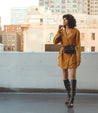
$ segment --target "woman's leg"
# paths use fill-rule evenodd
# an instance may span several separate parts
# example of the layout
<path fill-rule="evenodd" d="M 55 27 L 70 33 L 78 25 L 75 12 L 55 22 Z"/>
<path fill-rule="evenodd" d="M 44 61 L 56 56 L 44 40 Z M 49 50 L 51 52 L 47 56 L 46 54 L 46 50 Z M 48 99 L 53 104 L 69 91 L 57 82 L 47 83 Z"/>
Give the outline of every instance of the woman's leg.
<path fill-rule="evenodd" d="M 70 79 L 72 80 L 76 80 L 76 69 L 70 69 Z"/>
<path fill-rule="evenodd" d="M 68 78 L 68 69 L 62 69 L 63 73 L 63 80 L 67 80 Z"/>
<path fill-rule="evenodd" d="M 68 97 L 66 102 L 64 103 L 67 104 L 68 104 L 69 101 L 71 96 L 70 93 L 71 88 L 70 87 L 70 82 L 68 78 L 68 69 L 63 69 L 63 80 L 65 88 L 67 91 L 67 93 Z"/>
<path fill-rule="evenodd" d="M 74 99 L 76 92 L 76 81 L 77 83 L 76 76 L 76 69 L 70 69 L 70 73 L 71 85 L 71 98 L 69 102 L 68 107 L 73 107 Z"/>

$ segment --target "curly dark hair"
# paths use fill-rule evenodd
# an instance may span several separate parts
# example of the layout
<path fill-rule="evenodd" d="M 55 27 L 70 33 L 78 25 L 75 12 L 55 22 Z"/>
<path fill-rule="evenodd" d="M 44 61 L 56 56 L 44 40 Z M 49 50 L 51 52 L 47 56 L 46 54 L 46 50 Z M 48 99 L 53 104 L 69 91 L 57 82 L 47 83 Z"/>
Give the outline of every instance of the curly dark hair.
<path fill-rule="evenodd" d="M 76 25 L 76 20 L 73 15 L 69 14 L 65 14 L 67 15 L 63 15 L 63 20 L 65 17 L 68 21 L 68 24 L 69 28 L 74 28 Z M 65 25 L 64 27 L 66 27 Z"/>

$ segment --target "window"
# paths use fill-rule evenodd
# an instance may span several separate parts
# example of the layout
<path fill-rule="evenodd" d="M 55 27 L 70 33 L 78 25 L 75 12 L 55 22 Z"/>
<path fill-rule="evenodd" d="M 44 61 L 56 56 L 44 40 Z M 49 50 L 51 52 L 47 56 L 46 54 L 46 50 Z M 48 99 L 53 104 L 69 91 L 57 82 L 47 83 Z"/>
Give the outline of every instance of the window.
<path fill-rule="evenodd" d="M 4 47 L 4 52 L 6 49 L 6 47 Z"/>
<path fill-rule="evenodd" d="M 45 4 L 48 4 L 48 1 L 45 1 Z"/>
<path fill-rule="evenodd" d="M 48 6 L 45 6 L 45 9 L 48 9 Z"/>
<path fill-rule="evenodd" d="M 84 5 L 87 5 L 86 1 L 85 3 L 84 1 Z"/>
<path fill-rule="evenodd" d="M 87 13 L 87 11 L 84 11 L 84 13 Z"/>
<path fill-rule="evenodd" d="M 19 32 L 21 32 L 21 29 L 19 29 Z"/>
<path fill-rule="evenodd" d="M 6 42 L 6 40 L 3 41 Z"/>
<path fill-rule="evenodd" d="M 85 33 L 80 33 L 81 40 L 84 40 L 85 37 Z"/>
<path fill-rule="evenodd" d="M 15 46 L 15 44 L 12 44 L 12 46 Z"/>
<path fill-rule="evenodd" d="M 34 9 L 37 11 L 38 11 L 38 8 Z"/>
<path fill-rule="evenodd" d="M 82 1 L 78 1 L 79 4 L 82 4 Z"/>
<path fill-rule="evenodd" d="M 77 9 L 73 9 L 73 12 L 76 13 L 77 11 Z"/>
<path fill-rule="evenodd" d="M 54 35 L 53 33 L 50 33 L 50 38 L 49 36 L 50 41 L 53 41 Z"/>
<path fill-rule="evenodd" d="M 67 12 L 71 12 L 71 10 L 69 9 L 67 9 Z"/>
<path fill-rule="evenodd" d="M 56 3 L 60 3 L 60 0 L 56 0 Z"/>
<path fill-rule="evenodd" d="M 62 9 L 62 13 L 65 13 L 65 9 Z"/>
<path fill-rule="evenodd" d="M 71 3 L 72 0 L 67 0 L 67 3 Z"/>
<path fill-rule="evenodd" d="M 54 0 L 51 0 L 50 3 L 54 3 Z"/>
<path fill-rule="evenodd" d="M 13 43 L 15 40 L 12 40 Z"/>
<path fill-rule="evenodd" d="M 42 2 L 38 5 L 43 6 L 44 4 Z"/>
<path fill-rule="evenodd" d="M 91 51 L 95 51 L 95 46 L 91 46 Z"/>
<path fill-rule="evenodd" d="M 81 9 L 82 7 L 82 5 L 79 5 L 78 8 Z"/>
<path fill-rule="evenodd" d="M 58 10 L 57 8 L 56 12 L 60 12 L 59 8 Z"/>
<path fill-rule="evenodd" d="M 59 8 L 61 6 L 57 5 L 56 4 L 56 8 Z"/>
<path fill-rule="evenodd" d="M 91 36 L 91 40 L 95 40 L 95 33 L 92 33 Z"/>
<path fill-rule="evenodd" d="M 85 23 L 85 20 L 80 20 L 81 25 L 83 23 Z"/>
<path fill-rule="evenodd" d="M 40 23 L 43 23 L 43 19 L 41 17 L 40 19 Z"/>
<path fill-rule="evenodd" d="M 87 7 L 88 6 L 86 6 L 82 8 L 84 8 L 86 11 Z"/>
<path fill-rule="evenodd" d="M 8 51 L 12 50 L 11 49 L 11 47 L 8 47 Z"/>
<path fill-rule="evenodd" d="M 7 38 L 7 36 L 3 36 L 3 38 Z"/>
<path fill-rule="evenodd" d="M 76 3 L 77 1 L 78 0 L 73 0 L 73 3 Z"/>
<path fill-rule="evenodd" d="M 81 51 L 85 51 L 85 47 L 83 46 L 81 46 Z"/>
<path fill-rule="evenodd" d="M 78 5 L 73 5 L 73 8 L 76 8 L 77 6 Z"/>
<path fill-rule="evenodd" d="M 12 46 L 12 50 L 15 51 L 15 46 Z"/>
<path fill-rule="evenodd" d="M 82 13 L 82 10 L 77 11 L 80 13 Z"/>
<path fill-rule="evenodd" d="M 62 5 L 62 8 L 65 8 L 65 5 Z"/>
<path fill-rule="evenodd" d="M 97 20 L 95 19 L 93 19 L 93 24 L 97 24 Z"/>
<path fill-rule="evenodd" d="M 54 8 L 54 5 L 51 5 L 50 8 Z"/>
<path fill-rule="evenodd" d="M 47 18 L 47 22 L 54 22 L 56 20 L 53 18 Z"/>
<path fill-rule="evenodd" d="M 62 0 L 62 3 L 65 3 L 65 0 Z"/>
<path fill-rule="evenodd" d="M 51 10 L 51 12 L 54 12 L 54 10 Z"/>
<path fill-rule="evenodd" d="M 8 38 L 12 38 L 14 36 L 8 36 Z"/>

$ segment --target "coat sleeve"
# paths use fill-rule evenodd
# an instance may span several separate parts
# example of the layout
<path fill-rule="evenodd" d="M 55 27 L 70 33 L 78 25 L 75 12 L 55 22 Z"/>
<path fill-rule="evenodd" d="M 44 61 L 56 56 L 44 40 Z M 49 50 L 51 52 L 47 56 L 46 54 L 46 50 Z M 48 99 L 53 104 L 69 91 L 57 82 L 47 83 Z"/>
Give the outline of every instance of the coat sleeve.
<path fill-rule="evenodd" d="M 80 32 L 81 31 L 77 30 L 76 35 L 76 44 L 77 56 L 77 62 L 81 62 L 81 45 L 80 36 Z"/>
<path fill-rule="evenodd" d="M 62 41 L 63 29 L 61 32 L 57 32 L 55 36 L 54 35 L 53 43 L 56 44 Z"/>

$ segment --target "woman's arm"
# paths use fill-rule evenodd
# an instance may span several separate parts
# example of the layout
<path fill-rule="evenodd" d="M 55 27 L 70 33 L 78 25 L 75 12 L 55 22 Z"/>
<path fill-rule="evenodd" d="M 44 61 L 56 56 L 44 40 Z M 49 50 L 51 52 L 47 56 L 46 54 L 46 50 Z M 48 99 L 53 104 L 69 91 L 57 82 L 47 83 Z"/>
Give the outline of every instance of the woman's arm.
<path fill-rule="evenodd" d="M 81 62 L 81 46 L 80 35 L 80 31 L 78 29 L 76 32 L 76 44 L 77 56 L 77 62 Z"/>
<path fill-rule="evenodd" d="M 54 37 L 53 42 L 55 44 L 56 44 L 62 41 L 62 37 L 63 33 L 62 32 L 64 31 L 60 30 L 62 31 L 58 31 Z"/>

